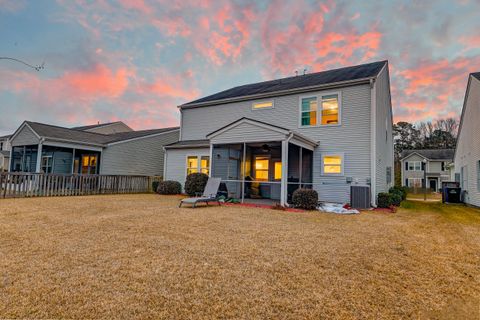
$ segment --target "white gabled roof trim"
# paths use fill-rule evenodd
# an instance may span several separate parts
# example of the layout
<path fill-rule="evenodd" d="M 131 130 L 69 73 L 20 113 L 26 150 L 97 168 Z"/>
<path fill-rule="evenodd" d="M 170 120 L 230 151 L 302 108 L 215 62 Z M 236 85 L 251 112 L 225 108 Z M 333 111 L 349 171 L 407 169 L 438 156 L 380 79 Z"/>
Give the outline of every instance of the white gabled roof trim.
<path fill-rule="evenodd" d="M 285 134 L 289 133 L 289 130 L 279 128 L 275 126 L 273 126 L 252 120 L 244 118 L 239 120 L 238 120 L 218 130 L 211 133 L 206 136 L 209 140 L 210 139 L 223 133 L 244 123 L 247 123 L 256 126 L 283 134 Z"/>

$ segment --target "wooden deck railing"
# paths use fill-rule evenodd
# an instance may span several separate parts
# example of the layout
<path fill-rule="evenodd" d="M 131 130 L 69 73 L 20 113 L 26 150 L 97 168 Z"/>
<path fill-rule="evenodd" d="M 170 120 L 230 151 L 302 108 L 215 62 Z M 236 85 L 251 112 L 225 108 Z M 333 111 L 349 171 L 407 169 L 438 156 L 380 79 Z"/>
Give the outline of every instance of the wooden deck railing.
<path fill-rule="evenodd" d="M 64 196 L 94 195 L 101 194 L 147 193 L 152 191 L 152 182 L 161 180 L 161 177 L 147 176 L 104 175 L 53 174 L 31 173 L 0 173 L 0 198 L 39 197 Z"/>

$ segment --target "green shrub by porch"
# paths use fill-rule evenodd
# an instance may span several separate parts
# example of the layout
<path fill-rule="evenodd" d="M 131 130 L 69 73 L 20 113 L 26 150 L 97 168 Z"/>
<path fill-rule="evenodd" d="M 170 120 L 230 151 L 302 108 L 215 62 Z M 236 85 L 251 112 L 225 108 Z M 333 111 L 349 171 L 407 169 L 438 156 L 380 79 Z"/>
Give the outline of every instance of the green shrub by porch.
<path fill-rule="evenodd" d="M 164 195 L 171 195 L 180 194 L 181 192 L 181 185 L 179 182 L 170 180 L 165 180 L 167 181 L 160 181 L 158 182 L 157 193 Z"/>
<path fill-rule="evenodd" d="M 190 196 L 195 196 L 203 194 L 203 192 L 207 183 L 208 179 L 209 178 L 207 174 L 201 173 L 192 173 L 187 176 L 185 184 L 185 192 Z"/>
<path fill-rule="evenodd" d="M 402 200 L 406 200 L 407 196 L 408 189 L 407 187 L 395 186 L 389 189 L 389 193 L 397 193 L 401 196 Z"/>
<path fill-rule="evenodd" d="M 295 207 L 304 209 L 309 210 L 313 210 L 317 208 L 318 202 L 318 195 L 317 191 L 310 189 L 305 189 L 301 188 L 294 191 L 292 197 L 292 202 Z"/>
<path fill-rule="evenodd" d="M 389 208 L 393 203 L 392 194 L 388 193 L 380 193 L 379 192 L 377 201 L 379 209 L 380 208 Z"/>
<path fill-rule="evenodd" d="M 402 195 L 397 192 L 392 192 L 394 193 L 390 193 L 392 202 L 392 205 L 396 206 L 400 206 L 400 205 L 402 201 Z"/>

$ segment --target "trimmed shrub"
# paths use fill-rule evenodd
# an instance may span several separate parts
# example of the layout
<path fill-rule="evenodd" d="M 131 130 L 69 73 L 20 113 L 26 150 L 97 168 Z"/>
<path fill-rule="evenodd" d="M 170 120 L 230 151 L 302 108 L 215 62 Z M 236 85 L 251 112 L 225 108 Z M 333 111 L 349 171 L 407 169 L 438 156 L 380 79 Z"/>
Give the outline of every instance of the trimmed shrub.
<path fill-rule="evenodd" d="M 170 180 L 165 180 L 167 181 L 162 181 L 158 182 L 157 193 L 164 195 L 171 195 L 180 194 L 181 192 L 181 185 L 179 182 Z"/>
<path fill-rule="evenodd" d="M 185 184 L 185 192 L 190 196 L 195 196 L 198 194 L 203 194 L 203 192 L 207 183 L 208 179 L 209 178 L 207 174 L 203 173 L 192 173 L 187 176 Z"/>
<path fill-rule="evenodd" d="M 406 200 L 408 191 L 408 189 L 407 187 L 395 186 L 389 189 L 390 194 L 391 193 L 397 193 L 401 195 L 402 200 Z"/>
<path fill-rule="evenodd" d="M 155 192 L 157 192 L 158 187 L 159 183 L 159 181 L 153 181 L 152 184 L 152 190 Z"/>
<path fill-rule="evenodd" d="M 307 189 L 301 188 L 294 191 L 292 197 L 292 202 L 295 207 L 304 209 L 309 210 L 313 210 L 317 208 L 318 202 L 318 195 L 317 191 L 311 189 Z"/>
<path fill-rule="evenodd" d="M 402 201 L 402 196 L 397 192 L 392 192 L 394 193 L 390 193 L 391 197 L 392 205 L 396 206 L 400 206 L 400 205 Z"/>
<path fill-rule="evenodd" d="M 389 208 L 393 203 L 392 198 L 392 194 L 388 193 L 380 193 L 378 194 L 377 203 L 379 208 Z"/>

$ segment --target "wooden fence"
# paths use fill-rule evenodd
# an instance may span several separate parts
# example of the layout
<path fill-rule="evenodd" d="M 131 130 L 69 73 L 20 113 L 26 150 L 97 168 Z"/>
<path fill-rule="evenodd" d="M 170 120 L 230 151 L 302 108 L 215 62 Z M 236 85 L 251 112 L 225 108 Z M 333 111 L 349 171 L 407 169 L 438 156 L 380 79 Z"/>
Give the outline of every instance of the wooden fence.
<path fill-rule="evenodd" d="M 54 174 L 32 173 L 0 173 L 0 198 L 39 197 L 64 196 L 94 195 L 101 194 L 112 194 L 141 193 L 152 192 L 152 181 L 161 181 L 161 177 L 141 176 L 103 175 Z"/>

